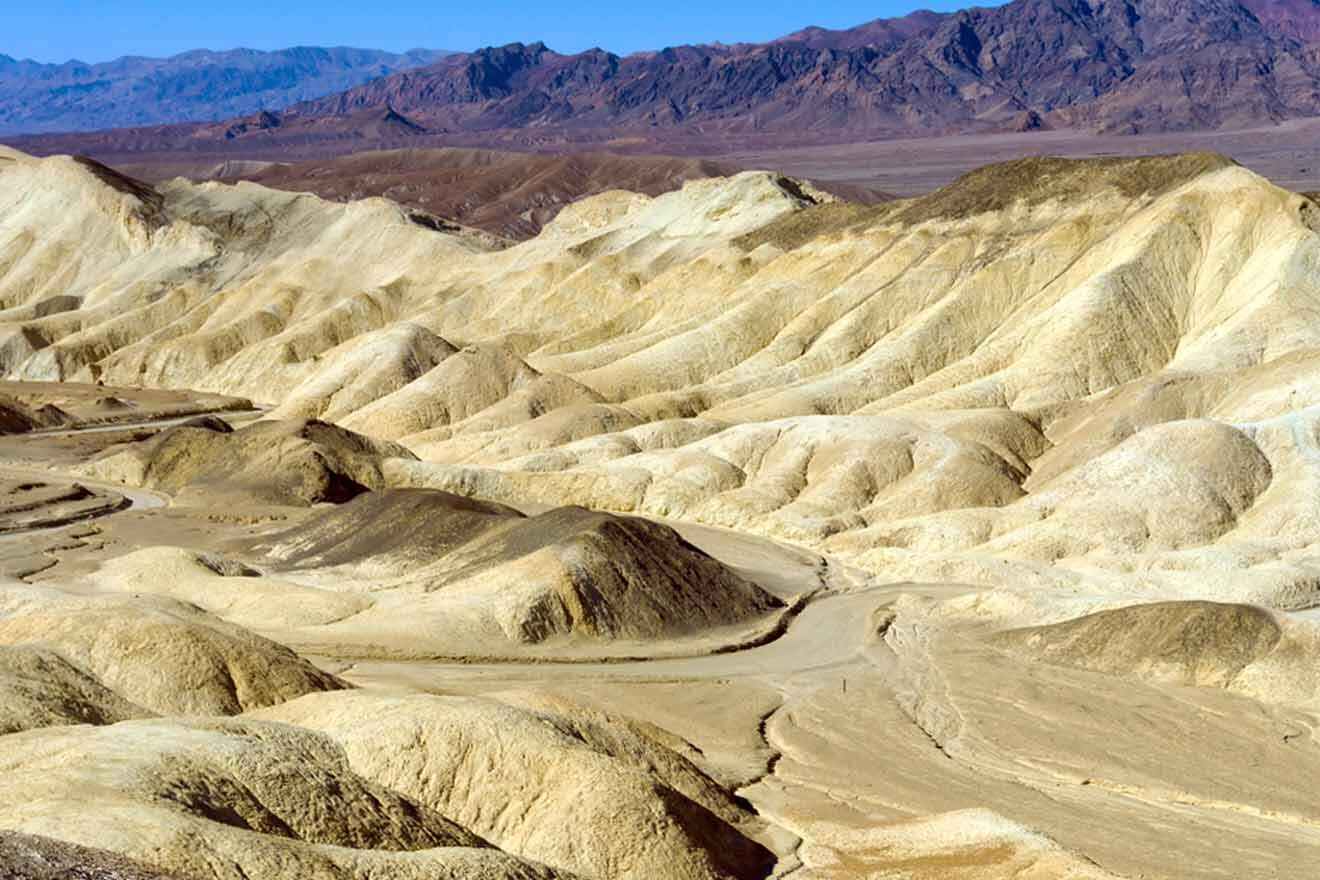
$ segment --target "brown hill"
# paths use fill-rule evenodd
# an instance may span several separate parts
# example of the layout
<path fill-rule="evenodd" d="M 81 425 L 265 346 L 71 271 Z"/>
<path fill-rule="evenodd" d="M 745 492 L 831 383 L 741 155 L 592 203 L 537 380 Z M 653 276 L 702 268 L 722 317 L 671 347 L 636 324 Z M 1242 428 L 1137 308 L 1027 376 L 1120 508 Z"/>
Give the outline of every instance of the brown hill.
<path fill-rule="evenodd" d="M 244 179 L 282 190 L 313 192 L 323 198 L 339 202 L 379 196 L 512 239 L 525 239 L 535 234 L 567 204 L 589 195 L 619 189 L 655 195 L 679 188 L 686 180 L 729 175 L 737 169 L 732 165 L 709 160 L 661 156 L 623 156 L 604 153 L 582 153 L 571 155 L 540 155 L 452 148 L 444 149 L 373 151 L 342 157 L 268 166 L 254 172 L 216 175 L 223 180 Z"/>
<path fill-rule="evenodd" d="M 362 147 L 359 141 L 305 145 L 280 144 L 273 152 L 243 141 L 264 159 L 226 158 L 226 154 L 151 153 L 149 141 L 132 146 L 148 152 L 115 153 L 112 158 L 121 171 L 132 178 L 158 182 L 181 176 L 195 181 L 252 182 L 280 190 L 309 193 L 340 203 L 379 195 L 420 213 L 416 219 L 443 218 L 514 241 L 532 237 L 567 204 L 614 189 L 657 195 L 680 188 L 686 181 L 734 174 L 744 166 L 734 161 L 686 156 L 626 154 L 602 152 L 537 153 L 452 147 L 351 150 Z M 818 187 L 844 199 L 865 204 L 886 201 L 894 197 L 875 188 L 843 182 L 812 181 Z"/>
<path fill-rule="evenodd" d="M 25 433 L 46 426 L 45 422 L 41 416 L 28 407 L 22 402 L 7 395 L 0 395 L 0 434 L 12 434 Z"/>
<path fill-rule="evenodd" d="M 1158 679 L 1183 684 L 1228 687 L 1247 667 L 1267 657 L 1283 637 L 1279 625 L 1267 610 L 1250 606 L 1208 602 L 1164 602 L 1109 610 L 1060 623 L 1005 632 L 997 638 L 1000 644 L 1034 655 L 1050 663 L 1115 674 Z"/>

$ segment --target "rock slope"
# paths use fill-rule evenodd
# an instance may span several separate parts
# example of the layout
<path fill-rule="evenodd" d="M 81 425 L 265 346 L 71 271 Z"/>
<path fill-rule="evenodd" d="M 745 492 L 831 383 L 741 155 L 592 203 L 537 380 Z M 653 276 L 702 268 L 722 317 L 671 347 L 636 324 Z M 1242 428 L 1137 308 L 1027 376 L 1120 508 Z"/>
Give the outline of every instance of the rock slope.
<path fill-rule="evenodd" d="M 553 648 L 624 645 L 648 654 L 654 641 L 723 633 L 724 640 L 737 641 L 769 628 L 784 603 L 679 537 L 670 527 L 655 522 L 565 507 L 526 517 L 510 509 L 432 490 L 407 489 L 372 492 L 270 537 L 265 556 L 278 579 L 357 595 L 366 602 L 351 615 L 283 637 L 318 652 L 357 655 L 445 655 L 506 653 L 515 646 Z"/>
<path fill-rule="evenodd" d="M 343 747 L 351 767 L 364 777 L 390 787 L 464 823 L 504 849 L 587 878 L 724 878 L 740 880 L 765 877 L 774 864 L 774 855 L 737 829 L 756 825 L 754 816 L 691 764 L 634 724 L 565 706 L 521 708 L 487 700 L 417 695 L 390 699 L 368 694 L 345 694 L 343 699 L 301 700 L 261 715 L 323 732 Z M 632 832 L 643 826 L 649 830 L 644 837 Z"/>
<path fill-rule="evenodd" d="M 0 192 L 15 208 L 2 220 L 0 298 L 15 306 L 49 297 L 50 256 L 71 246 L 72 228 L 36 222 L 41 199 L 77 197 L 82 246 L 62 265 L 62 289 L 77 308 L 0 325 L 11 376 L 105 379 L 202 389 L 280 404 L 283 417 L 330 416 L 373 440 L 368 461 L 324 449 L 298 421 L 256 426 L 225 436 L 182 428 L 156 442 L 163 451 L 196 434 L 230 476 L 304 502 L 336 496 L 322 477 L 272 479 L 266 446 L 305 449 L 312 476 L 329 469 L 365 487 L 432 487 L 467 495 L 683 517 L 821 546 L 890 576 L 1102 588 L 1127 594 L 1308 605 L 1315 575 L 1305 553 L 1320 517 L 1312 508 L 1315 349 L 1316 206 L 1219 157 L 1203 155 L 1081 161 L 1034 159 L 981 170 L 927 197 L 868 207 L 842 205 L 789 180 L 760 172 L 692 183 L 661 197 L 610 192 L 570 205 L 535 240 L 492 251 L 477 237 L 418 226 L 383 201 L 337 205 L 251 186 L 185 185 L 141 191 L 74 161 L 13 156 L 0 165 Z M 155 479 L 138 449 L 98 462 L 131 482 Z M 164 457 L 189 476 L 159 477 L 173 492 L 207 476 L 182 455 Z M 1231 567 L 1230 582 L 1200 575 Z"/>
<path fill-rule="evenodd" d="M 888 873 L 933 877 L 1294 876 L 1318 851 L 1314 727 L 1317 598 L 1320 248 L 1316 205 L 1212 154 L 1084 161 L 1036 158 L 980 170 L 929 196 L 881 205 L 846 205 L 773 173 L 699 181 L 659 197 L 609 192 L 569 205 L 534 239 L 508 248 L 378 201 L 340 205 L 248 185 L 145 185 L 88 162 L 9 155 L 0 164 L 0 336 L 7 375 L 201 388 L 272 404 L 276 417 L 233 431 L 210 419 L 112 449 L 91 467 L 177 495 L 179 508 L 144 517 L 183 545 L 114 550 L 37 586 L 5 583 L 0 599 L 1 689 L 13 696 L 0 751 L 0 825 L 146 859 L 161 869 L 226 878 L 329 877 L 763 876 L 766 868 L 836 879 Z M 830 588 L 761 649 L 712 655 L 712 647 L 768 619 L 787 585 Z M 208 535 L 207 498 L 227 508 L 277 504 L 286 520 Z M 719 547 L 720 525 L 799 543 L 800 557 L 748 537 L 721 563 L 675 536 Z M 358 694 L 277 643 L 343 652 Z M 616 706 L 683 732 L 694 745 L 614 714 Z M 666 659 L 629 663 L 636 642 L 666 651 Z M 673 530 L 636 514 L 686 519 Z M 792 556 L 792 577 L 766 571 Z"/>

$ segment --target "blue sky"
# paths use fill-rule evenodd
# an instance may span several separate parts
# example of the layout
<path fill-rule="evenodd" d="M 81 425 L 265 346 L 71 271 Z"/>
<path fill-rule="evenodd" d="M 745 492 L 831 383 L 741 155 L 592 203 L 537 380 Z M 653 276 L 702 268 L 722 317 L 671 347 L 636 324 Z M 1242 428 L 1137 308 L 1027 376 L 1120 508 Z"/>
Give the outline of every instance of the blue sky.
<path fill-rule="evenodd" d="M 354 0 L 218 0 L 0 0 L 0 17 L 4 23 L 0 54 L 43 61 L 101 61 L 128 54 L 159 56 L 194 48 L 226 49 L 241 46 L 266 50 L 294 45 L 346 45 L 397 50 L 420 47 L 462 50 L 511 42 L 542 40 L 558 51 L 572 52 L 598 45 L 618 53 L 692 42 L 765 40 L 810 24 L 840 28 L 921 8 L 951 9 L 970 4 L 949 0 L 879 0 L 814 4 L 776 0 L 662 0 L 654 3 L 620 0 L 606 3 L 571 0 L 521 0 L 517 2 L 447 2 L 443 0 Z"/>

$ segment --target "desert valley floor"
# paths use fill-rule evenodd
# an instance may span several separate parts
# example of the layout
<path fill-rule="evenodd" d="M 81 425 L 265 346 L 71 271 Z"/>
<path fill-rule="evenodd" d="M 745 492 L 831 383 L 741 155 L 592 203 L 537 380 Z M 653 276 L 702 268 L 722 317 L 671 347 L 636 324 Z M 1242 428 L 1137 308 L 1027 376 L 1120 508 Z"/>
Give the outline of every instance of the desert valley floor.
<path fill-rule="evenodd" d="M 1046 880 L 1307 878 L 1320 852 L 1320 205 L 1213 153 L 1081 160 L 1026 159 L 976 170 L 929 194 L 863 206 L 770 171 L 696 180 L 656 197 L 614 190 L 573 203 L 519 244 L 377 198 L 341 203 L 246 183 L 141 182 L 90 160 L 0 151 L 0 875 L 186 880 L 582 878 L 586 880 Z"/>

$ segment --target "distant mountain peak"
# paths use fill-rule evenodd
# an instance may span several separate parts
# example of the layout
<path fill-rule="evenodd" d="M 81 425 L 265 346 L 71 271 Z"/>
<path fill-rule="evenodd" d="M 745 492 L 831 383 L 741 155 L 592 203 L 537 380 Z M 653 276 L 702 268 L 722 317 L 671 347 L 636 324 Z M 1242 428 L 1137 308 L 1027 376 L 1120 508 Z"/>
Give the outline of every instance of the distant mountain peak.
<path fill-rule="evenodd" d="M 409 133 L 420 134 L 426 133 L 426 127 L 421 125 L 387 105 L 387 109 L 381 120 L 382 123 L 402 128 Z"/>
<path fill-rule="evenodd" d="M 35 132 L 70 131 L 240 117 L 262 110 L 277 110 L 294 103 L 335 93 L 386 74 L 430 65 L 452 53 L 421 49 L 402 54 L 348 47 L 298 46 L 272 52 L 243 48 L 225 50 L 193 49 L 165 58 L 127 56 L 97 64 L 72 61 L 52 65 L 0 56 L 0 132 Z"/>

